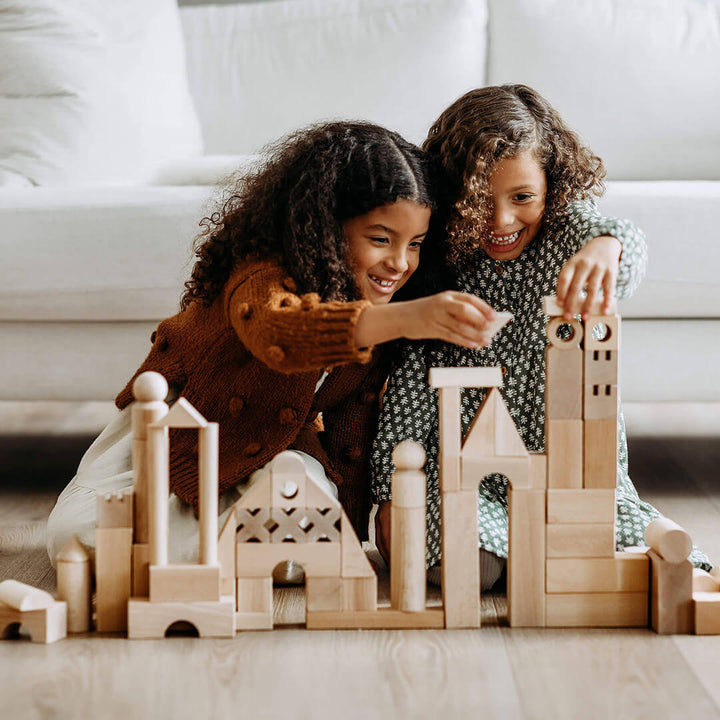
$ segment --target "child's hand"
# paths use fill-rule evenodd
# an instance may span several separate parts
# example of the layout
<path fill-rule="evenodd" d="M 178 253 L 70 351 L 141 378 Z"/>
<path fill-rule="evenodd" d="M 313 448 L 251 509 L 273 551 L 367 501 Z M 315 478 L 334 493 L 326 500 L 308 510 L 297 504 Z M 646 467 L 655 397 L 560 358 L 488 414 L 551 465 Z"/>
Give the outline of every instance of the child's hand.
<path fill-rule="evenodd" d="M 404 322 L 403 336 L 409 339 L 438 339 L 450 343 L 471 348 L 489 345 L 492 339 L 493 324 L 496 319 L 496 314 L 492 307 L 475 295 L 454 291 L 445 291 L 440 293 L 404 303 L 398 303 L 396 307 L 403 305 L 406 316 Z"/>
<path fill-rule="evenodd" d="M 564 310 L 563 318 L 568 321 L 574 316 L 580 314 L 586 319 L 595 303 L 600 300 L 600 287 L 603 291 L 602 314 L 609 314 L 614 306 L 615 290 L 622 245 L 617 238 L 610 236 L 598 236 L 589 241 L 585 246 L 566 262 L 558 277 L 556 294 L 558 303 Z M 584 299 L 581 294 L 584 289 L 587 293 Z"/>
<path fill-rule="evenodd" d="M 391 534 L 391 501 L 385 501 L 380 503 L 375 518 L 375 543 L 378 550 L 389 568 L 390 562 Z"/>

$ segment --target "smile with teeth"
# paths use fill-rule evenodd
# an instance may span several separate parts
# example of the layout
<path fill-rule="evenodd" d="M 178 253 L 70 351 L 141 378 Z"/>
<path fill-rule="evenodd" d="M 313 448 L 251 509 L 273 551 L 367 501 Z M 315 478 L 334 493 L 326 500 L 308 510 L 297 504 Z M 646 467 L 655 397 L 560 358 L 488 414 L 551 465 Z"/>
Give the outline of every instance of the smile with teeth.
<path fill-rule="evenodd" d="M 375 283 L 381 287 L 388 289 L 393 287 L 399 281 L 395 280 L 386 280 L 374 275 L 369 275 L 370 279 Z"/>
<path fill-rule="evenodd" d="M 500 246 L 511 245 L 517 240 L 519 236 L 522 231 L 522 229 L 512 234 L 503 236 L 493 236 L 491 241 L 492 245 Z"/>

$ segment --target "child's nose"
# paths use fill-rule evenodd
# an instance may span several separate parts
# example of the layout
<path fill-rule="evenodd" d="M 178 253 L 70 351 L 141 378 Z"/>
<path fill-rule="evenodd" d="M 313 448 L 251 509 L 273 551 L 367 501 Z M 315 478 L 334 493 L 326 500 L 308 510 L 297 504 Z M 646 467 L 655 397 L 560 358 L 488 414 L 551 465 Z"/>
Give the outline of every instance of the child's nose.
<path fill-rule="evenodd" d="M 511 206 L 500 205 L 494 208 L 493 217 L 494 231 L 496 233 L 512 226 L 515 220 L 513 210 Z"/>
<path fill-rule="evenodd" d="M 387 260 L 388 265 L 395 271 L 400 272 L 405 272 L 408 268 L 407 251 L 399 249 L 390 254 Z"/>

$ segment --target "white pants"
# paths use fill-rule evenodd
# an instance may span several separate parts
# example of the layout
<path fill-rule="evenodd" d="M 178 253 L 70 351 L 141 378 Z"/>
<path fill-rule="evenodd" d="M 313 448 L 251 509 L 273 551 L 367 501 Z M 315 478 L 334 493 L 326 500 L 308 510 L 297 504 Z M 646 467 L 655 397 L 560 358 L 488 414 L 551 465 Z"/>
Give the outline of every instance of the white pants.
<path fill-rule="evenodd" d="M 47 548 L 50 559 L 54 566 L 57 553 L 72 536 L 76 535 L 89 551 L 94 555 L 97 497 L 133 486 L 132 454 L 131 405 L 120 412 L 94 441 L 81 460 L 76 475 L 60 495 L 48 519 L 47 532 Z M 196 562 L 199 554 L 198 524 L 192 508 L 172 493 L 169 499 L 169 532 L 168 553 L 170 562 Z M 318 460 L 300 451 L 290 451 L 300 456 L 306 466 L 307 476 L 337 499 L 337 488 L 327 477 L 323 466 Z M 223 492 L 218 502 L 219 528 L 223 524 L 233 504 L 258 477 L 266 472 L 264 467 L 250 476 L 246 483 Z"/>

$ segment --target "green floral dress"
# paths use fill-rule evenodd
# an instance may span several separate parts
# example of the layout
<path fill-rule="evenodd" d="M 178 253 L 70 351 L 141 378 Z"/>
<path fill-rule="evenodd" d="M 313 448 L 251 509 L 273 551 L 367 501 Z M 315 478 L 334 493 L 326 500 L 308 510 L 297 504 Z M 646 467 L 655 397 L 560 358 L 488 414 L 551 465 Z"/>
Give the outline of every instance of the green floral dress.
<path fill-rule="evenodd" d="M 478 295 L 498 311 L 510 311 L 515 318 L 499 332 L 489 347 L 472 350 L 440 342 L 408 342 L 403 344 L 401 359 L 389 379 L 372 456 L 372 490 L 375 503 L 391 499 L 390 477 L 394 469 L 390 456 L 395 445 L 406 438 L 423 444 L 427 454 L 426 470 L 428 482 L 427 539 L 427 564 L 429 568 L 441 561 L 437 391 L 427 385 L 429 367 L 503 366 L 505 374 L 501 393 L 527 448 L 532 452 L 544 452 L 546 316 L 542 313 L 542 297 L 555 294 L 557 277 L 565 262 L 591 239 L 601 235 L 617 236 L 623 246 L 617 282 L 618 299 L 628 298 L 639 285 L 647 266 L 647 249 L 643 233 L 629 221 L 602 217 L 593 202 L 572 202 L 561 227 L 552 233 L 542 232 L 515 260 L 495 261 L 482 251 L 457 265 L 457 289 Z M 627 439 L 621 410 L 618 427 L 618 451 L 616 548 L 644 545 L 644 532 L 647 524 L 661 513 L 640 498 L 628 475 Z M 481 483 L 478 495 L 478 522 L 479 546 L 501 557 L 508 557 L 507 479 L 493 474 Z M 465 436 L 487 391 L 482 389 L 461 390 L 462 429 Z M 713 564 L 695 547 L 691 559 L 696 566 L 709 570 Z"/>

